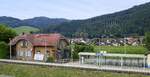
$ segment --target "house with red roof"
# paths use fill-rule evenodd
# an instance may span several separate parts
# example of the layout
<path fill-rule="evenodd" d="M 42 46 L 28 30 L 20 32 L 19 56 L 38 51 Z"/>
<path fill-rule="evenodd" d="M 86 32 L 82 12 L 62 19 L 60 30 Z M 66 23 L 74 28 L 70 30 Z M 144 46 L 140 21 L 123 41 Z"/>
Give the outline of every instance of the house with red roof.
<path fill-rule="evenodd" d="M 65 58 L 69 58 L 69 54 L 70 54 L 69 50 L 65 50 L 69 44 L 68 40 L 64 36 L 60 34 L 55 33 L 53 34 L 26 34 L 20 35 L 11 40 L 10 44 L 12 47 L 12 55 L 14 59 L 20 60 L 35 61 L 33 60 L 41 61 L 45 61 L 49 59 L 47 58 L 52 58 L 56 61 L 65 57 Z"/>

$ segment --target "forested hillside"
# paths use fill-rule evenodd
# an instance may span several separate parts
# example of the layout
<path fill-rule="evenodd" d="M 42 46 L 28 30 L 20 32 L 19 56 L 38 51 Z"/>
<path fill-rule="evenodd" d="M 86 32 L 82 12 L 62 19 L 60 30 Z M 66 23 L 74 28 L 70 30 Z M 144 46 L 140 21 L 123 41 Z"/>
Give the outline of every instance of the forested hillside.
<path fill-rule="evenodd" d="M 147 3 L 142 5 L 136 6 L 134 6 L 134 7 L 127 10 L 122 11 L 111 14 L 99 16 L 92 18 L 84 20 L 75 20 L 68 23 L 64 23 L 60 25 L 50 26 L 44 31 L 54 32 L 52 31 L 59 32 L 60 32 L 66 35 L 71 36 L 72 34 L 77 35 L 81 35 L 83 34 L 93 36 L 101 36 L 103 34 L 121 35 L 127 35 L 131 34 L 142 35 L 147 31 L 150 31 L 150 3 Z"/>
<path fill-rule="evenodd" d="M 0 23 L 3 23 L 11 26 L 12 27 L 16 27 L 24 25 L 35 27 L 39 28 L 42 33 L 58 32 L 70 37 L 72 36 L 76 36 L 93 37 L 100 37 L 105 34 L 106 35 L 116 36 L 131 35 L 144 35 L 145 32 L 150 31 L 150 3 L 145 3 L 147 4 L 138 5 L 126 10 L 110 14 L 108 14 L 91 18 L 83 20 L 76 20 L 58 19 L 53 19 L 45 17 L 36 17 L 31 19 L 21 20 L 15 18 L 7 17 L 0 17 Z"/>

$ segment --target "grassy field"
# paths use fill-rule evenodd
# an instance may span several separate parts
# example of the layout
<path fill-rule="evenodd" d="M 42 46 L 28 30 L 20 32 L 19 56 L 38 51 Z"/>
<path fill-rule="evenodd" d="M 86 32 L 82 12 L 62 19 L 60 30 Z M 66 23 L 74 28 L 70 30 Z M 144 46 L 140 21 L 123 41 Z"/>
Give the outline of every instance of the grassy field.
<path fill-rule="evenodd" d="M 26 26 L 21 26 L 19 27 L 13 28 L 13 30 L 14 30 L 18 33 L 16 34 L 21 34 L 22 32 L 27 33 L 32 32 L 30 31 L 34 32 L 38 32 L 40 30 L 37 28 Z"/>
<path fill-rule="evenodd" d="M 77 69 L 65 68 L 47 67 L 49 66 L 40 66 L 24 65 L 8 64 L 0 64 L 0 75 L 7 75 L 17 77 L 150 77 L 150 76 L 141 74 L 129 74 L 129 73 L 127 74 L 123 73 L 107 72 L 96 71 L 82 70 Z"/>
<path fill-rule="evenodd" d="M 117 46 L 119 47 L 111 46 L 94 46 L 95 52 L 103 51 L 107 51 L 107 53 L 120 53 L 125 54 L 123 53 L 132 54 L 143 54 L 148 51 L 147 49 L 142 46 Z"/>

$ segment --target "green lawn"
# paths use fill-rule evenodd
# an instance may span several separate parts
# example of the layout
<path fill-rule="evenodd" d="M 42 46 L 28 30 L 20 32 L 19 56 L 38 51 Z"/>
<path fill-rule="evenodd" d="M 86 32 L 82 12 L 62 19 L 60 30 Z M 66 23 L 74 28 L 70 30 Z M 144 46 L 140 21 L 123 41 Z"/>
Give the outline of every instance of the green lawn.
<path fill-rule="evenodd" d="M 75 69 L 71 68 L 73 69 L 69 68 L 58 68 L 54 67 L 42 66 L 37 66 L 27 65 L 7 64 L 0 64 L 0 75 L 6 75 L 18 77 L 150 77 L 150 76 L 145 75 L 141 74 L 131 74 L 125 73 L 127 74 L 123 73 L 109 72 L 107 72 L 94 71 L 84 70 Z"/>
<path fill-rule="evenodd" d="M 127 47 L 123 46 L 117 46 L 119 47 L 111 46 L 94 46 L 95 52 L 106 51 L 108 52 L 106 53 L 120 53 L 125 54 L 123 53 L 132 54 L 143 54 L 148 51 L 147 49 L 142 46 L 125 46 Z"/>
<path fill-rule="evenodd" d="M 32 32 L 30 31 L 34 32 L 38 32 L 40 30 L 37 28 L 26 26 L 21 26 L 19 27 L 13 28 L 13 30 L 15 30 L 17 34 L 21 34 L 22 32 L 27 33 Z"/>

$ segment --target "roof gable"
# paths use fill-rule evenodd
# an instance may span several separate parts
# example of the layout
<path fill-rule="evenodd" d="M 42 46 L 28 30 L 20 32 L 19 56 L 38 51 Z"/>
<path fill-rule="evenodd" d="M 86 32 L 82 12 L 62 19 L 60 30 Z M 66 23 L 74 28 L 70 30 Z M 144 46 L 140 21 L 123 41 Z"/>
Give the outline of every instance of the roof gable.
<path fill-rule="evenodd" d="M 60 34 L 59 34 L 53 33 L 55 34 L 29 34 L 21 35 L 16 37 L 11 41 L 11 45 L 15 45 L 19 40 L 26 40 L 32 43 L 33 46 L 56 46 L 60 39 L 64 39 L 67 40 L 65 37 Z"/>

